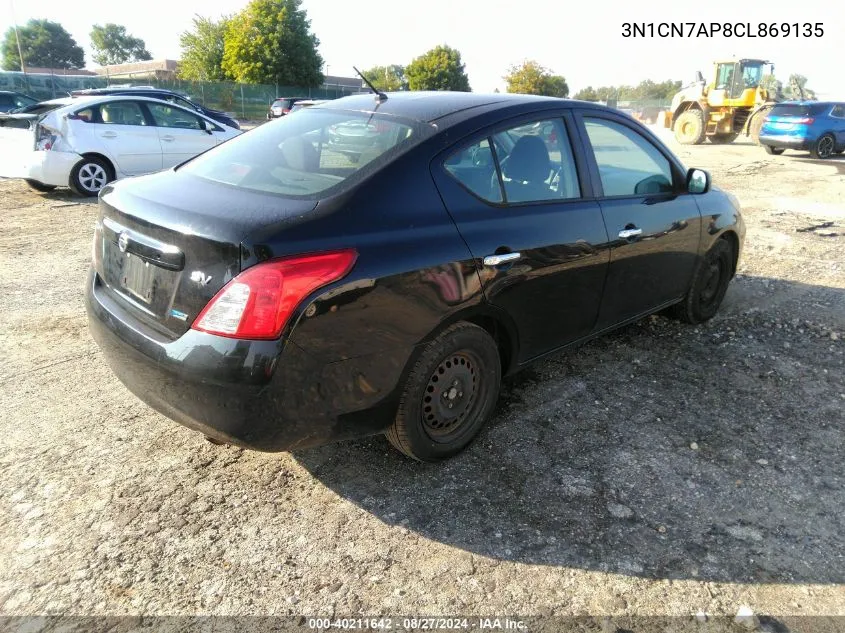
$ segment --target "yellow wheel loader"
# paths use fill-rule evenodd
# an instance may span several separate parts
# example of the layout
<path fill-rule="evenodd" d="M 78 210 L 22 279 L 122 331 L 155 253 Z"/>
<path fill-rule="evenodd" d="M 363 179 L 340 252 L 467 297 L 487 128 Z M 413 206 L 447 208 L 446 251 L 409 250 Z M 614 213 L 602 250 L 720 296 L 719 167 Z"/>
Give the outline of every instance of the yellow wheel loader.
<path fill-rule="evenodd" d="M 740 135 L 750 136 L 758 143 L 759 132 L 767 113 L 782 97 L 778 91 L 764 89 L 761 84 L 765 68 L 772 75 L 775 67 L 768 61 L 753 59 L 742 59 L 715 62 L 712 81 L 708 85 L 699 71 L 696 81 L 680 90 L 673 98 L 668 115 L 664 120 L 664 126 L 672 129 L 677 140 L 682 144 L 700 144 L 706 139 L 713 143 L 731 143 Z"/>

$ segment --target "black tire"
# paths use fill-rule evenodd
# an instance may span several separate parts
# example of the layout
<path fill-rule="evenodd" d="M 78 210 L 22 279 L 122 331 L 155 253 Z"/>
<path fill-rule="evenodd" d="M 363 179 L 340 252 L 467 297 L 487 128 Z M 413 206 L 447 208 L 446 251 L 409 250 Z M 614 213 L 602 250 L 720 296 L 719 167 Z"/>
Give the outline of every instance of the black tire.
<path fill-rule="evenodd" d="M 723 133 L 719 134 L 715 134 L 707 138 L 711 144 L 729 144 L 735 141 L 738 136 L 738 133 Z"/>
<path fill-rule="evenodd" d="M 835 146 L 835 139 L 832 134 L 825 134 L 818 139 L 810 148 L 810 153 L 813 158 L 820 159 L 825 159 L 829 158 L 834 154 Z"/>
<path fill-rule="evenodd" d="M 765 145 L 764 147 L 766 152 L 771 155 L 782 155 L 785 150 L 785 148 L 777 148 L 769 145 Z"/>
<path fill-rule="evenodd" d="M 756 145 L 761 145 L 759 137 L 764 122 L 771 108 L 764 108 L 755 114 L 749 126 L 748 131 L 749 136 Z"/>
<path fill-rule="evenodd" d="M 725 239 L 720 239 L 701 260 L 696 268 L 691 286 L 682 302 L 673 306 L 672 313 L 675 317 L 688 323 L 695 324 L 708 320 L 715 315 L 724 297 L 733 274 L 733 262 L 734 254 L 732 245 Z"/>
<path fill-rule="evenodd" d="M 36 191 L 43 192 L 48 192 L 53 191 L 57 187 L 54 185 L 50 185 L 42 183 L 38 181 L 29 179 L 25 179 L 26 184 L 31 188 Z"/>
<path fill-rule="evenodd" d="M 674 128 L 676 140 L 682 144 L 701 144 L 704 140 L 706 134 L 704 116 L 703 110 L 695 109 L 684 111 L 675 122 Z"/>
<path fill-rule="evenodd" d="M 69 186 L 78 196 L 89 197 L 98 195 L 100 190 L 109 182 L 114 179 L 114 173 L 111 166 L 105 161 L 99 158 L 91 156 L 86 156 L 76 164 L 71 172 L 69 182 Z"/>
<path fill-rule="evenodd" d="M 455 455 L 468 446 L 477 435 L 492 412 L 498 398 L 501 379 L 501 364 L 497 346 L 492 338 L 483 328 L 462 321 L 450 327 L 427 345 L 408 376 L 394 423 L 385 434 L 393 446 L 406 455 L 418 461 L 435 462 Z"/>

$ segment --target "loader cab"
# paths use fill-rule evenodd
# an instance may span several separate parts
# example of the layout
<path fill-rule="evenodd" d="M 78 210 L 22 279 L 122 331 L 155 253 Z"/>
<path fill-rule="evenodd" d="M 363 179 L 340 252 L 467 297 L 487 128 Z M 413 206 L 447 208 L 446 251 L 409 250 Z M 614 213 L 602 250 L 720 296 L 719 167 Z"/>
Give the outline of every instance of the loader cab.
<path fill-rule="evenodd" d="M 711 105 L 717 105 L 733 107 L 753 107 L 758 100 L 758 90 L 763 79 L 764 71 L 767 66 L 771 67 L 770 73 L 774 71 L 771 64 L 765 60 L 743 59 L 742 60 L 720 61 L 715 64 L 715 74 L 714 81 L 711 87 L 709 98 Z"/>

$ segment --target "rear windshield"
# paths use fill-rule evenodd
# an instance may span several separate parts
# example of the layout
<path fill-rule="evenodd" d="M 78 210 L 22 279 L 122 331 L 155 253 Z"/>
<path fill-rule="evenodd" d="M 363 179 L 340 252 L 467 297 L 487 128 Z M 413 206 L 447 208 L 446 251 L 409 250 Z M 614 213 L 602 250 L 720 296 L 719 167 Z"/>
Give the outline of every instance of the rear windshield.
<path fill-rule="evenodd" d="M 433 127 L 414 121 L 362 113 L 311 108 L 303 110 L 295 116 L 283 117 L 233 139 L 203 154 L 183 165 L 179 170 L 205 179 L 239 188 L 268 192 L 295 198 L 314 199 L 339 192 L 368 176 L 433 133 Z"/>
<path fill-rule="evenodd" d="M 804 116 L 819 115 L 824 113 L 828 106 L 827 104 L 811 104 L 807 105 L 791 104 L 781 104 L 774 107 L 771 114 L 774 116 Z"/>
<path fill-rule="evenodd" d="M 44 102 L 42 103 L 36 103 L 12 110 L 13 113 L 40 114 L 44 114 L 68 104 L 64 103 L 56 103 Z"/>

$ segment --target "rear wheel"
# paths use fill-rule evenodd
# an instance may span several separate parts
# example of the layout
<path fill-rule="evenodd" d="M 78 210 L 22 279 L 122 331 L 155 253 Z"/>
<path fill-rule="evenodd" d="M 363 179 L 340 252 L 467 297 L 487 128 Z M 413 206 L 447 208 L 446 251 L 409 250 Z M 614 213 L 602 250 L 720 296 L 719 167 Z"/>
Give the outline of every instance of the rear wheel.
<path fill-rule="evenodd" d="M 696 267 L 692 283 L 683 301 L 672 308 L 673 315 L 686 322 L 693 324 L 700 323 L 714 317 L 724 297 L 732 275 L 733 259 L 733 246 L 725 239 L 719 239 Z"/>
<path fill-rule="evenodd" d="M 707 138 L 712 144 L 728 144 L 734 142 L 739 135 L 736 133 L 723 133 L 719 134 L 715 134 Z"/>
<path fill-rule="evenodd" d="M 28 186 L 34 190 L 41 192 L 48 192 L 53 190 L 57 187 L 55 185 L 51 185 L 45 184 L 35 180 L 29 179 L 24 180 Z"/>
<path fill-rule="evenodd" d="M 826 159 L 833 155 L 835 147 L 835 140 L 832 134 L 825 134 L 814 143 L 810 149 L 810 153 L 814 158 L 821 159 Z"/>
<path fill-rule="evenodd" d="M 99 192 L 113 177 L 111 167 L 102 159 L 95 157 L 84 157 L 73 169 L 70 176 L 69 184 L 71 188 L 77 195 L 84 196 L 96 196 Z"/>
<path fill-rule="evenodd" d="M 678 118 L 675 124 L 675 136 L 677 141 L 682 144 L 699 144 L 703 142 L 705 138 L 705 129 L 704 114 L 701 110 L 696 109 L 683 112 Z"/>
<path fill-rule="evenodd" d="M 501 375 L 500 357 L 495 342 L 484 329 L 469 323 L 459 323 L 450 327 L 427 345 L 407 379 L 395 421 L 386 434 L 390 442 L 399 450 L 411 458 L 421 461 L 438 461 L 454 455 L 464 449 L 477 435 L 492 412 L 498 398 Z"/>
<path fill-rule="evenodd" d="M 778 155 L 782 154 L 785 150 L 785 148 L 777 148 L 769 145 L 765 145 L 764 147 L 766 152 L 769 154 L 774 155 Z"/>

